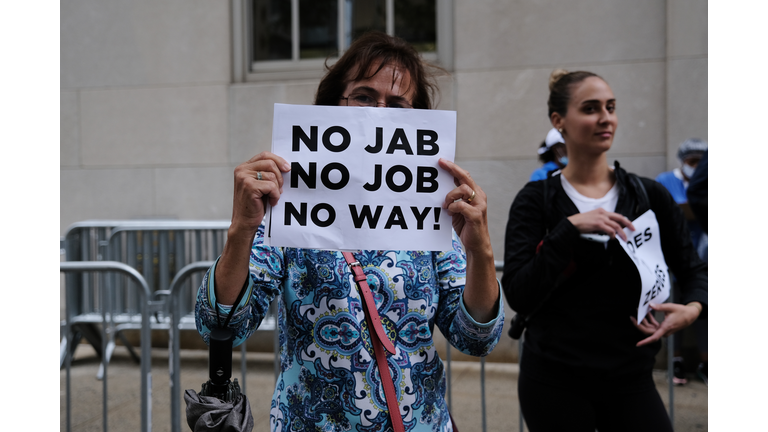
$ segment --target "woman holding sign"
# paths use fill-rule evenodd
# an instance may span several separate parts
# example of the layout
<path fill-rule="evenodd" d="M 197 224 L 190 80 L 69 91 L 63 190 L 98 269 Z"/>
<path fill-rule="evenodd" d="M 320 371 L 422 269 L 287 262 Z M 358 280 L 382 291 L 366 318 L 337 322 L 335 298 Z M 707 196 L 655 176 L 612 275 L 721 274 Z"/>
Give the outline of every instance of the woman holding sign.
<path fill-rule="evenodd" d="M 671 424 L 650 374 L 661 346 L 660 338 L 678 331 L 707 313 L 707 269 L 691 244 L 683 214 L 665 188 L 654 181 L 629 174 L 616 163 L 609 167 L 606 154 L 610 148 L 617 128 L 616 99 L 607 82 L 591 72 L 555 70 L 550 78 L 549 115 L 552 125 L 563 135 L 569 158 L 568 165 L 542 181 L 528 183 L 512 202 L 506 231 L 503 288 L 510 307 L 519 313 L 515 319 L 526 326 L 518 389 L 523 414 L 531 431 L 672 431 Z M 660 303 L 668 292 L 667 264 L 681 283 L 683 304 Z M 655 270 L 637 257 L 654 245 L 664 252 Z M 660 323 L 653 318 L 652 310 L 665 312 L 665 320 Z M 652 308 L 646 316 L 642 309 Z"/>
<path fill-rule="evenodd" d="M 451 431 L 455 426 L 446 407 L 444 370 L 432 337 L 435 324 L 455 348 L 474 356 L 487 356 L 499 340 L 504 318 L 500 284 L 496 278 L 486 213 L 486 195 L 465 170 L 442 158 L 438 165 L 453 176 L 456 187 L 446 195 L 442 207 L 451 215 L 454 232 L 451 251 L 363 250 L 349 254 L 330 250 L 266 247 L 264 215 L 268 205 L 277 205 L 283 191 L 283 175 L 291 169 L 288 160 L 266 151 L 236 168 L 232 223 L 223 253 L 204 278 L 198 294 L 196 313 L 198 330 L 207 342 L 210 330 L 234 308 L 231 324 L 237 345 L 249 337 L 259 325 L 273 300 L 278 301 L 279 311 L 281 371 L 274 392 L 270 417 L 271 430 L 424 431 Z M 319 85 L 315 105 L 332 105 L 431 109 L 433 89 L 417 52 L 403 41 L 377 32 L 360 37 L 328 72 Z"/>

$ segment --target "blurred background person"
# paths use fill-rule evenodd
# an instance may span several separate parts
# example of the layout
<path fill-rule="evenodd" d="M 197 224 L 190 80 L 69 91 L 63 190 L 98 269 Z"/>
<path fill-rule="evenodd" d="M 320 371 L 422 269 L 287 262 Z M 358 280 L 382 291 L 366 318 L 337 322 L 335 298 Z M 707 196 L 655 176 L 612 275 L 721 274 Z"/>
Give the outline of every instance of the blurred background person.
<path fill-rule="evenodd" d="M 534 181 L 546 179 L 549 173 L 558 169 L 564 168 L 568 162 L 567 152 L 562 135 L 557 129 L 552 128 L 548 133 L 545 139 L 541 144 L 538 150 L 538 158 L 543 164 L 543 166 L 534 171 L 530 177 L 530 181 Z"/>
<path fill-rule="evenodd" d="M 692 242 L 702 260 L 707 261 L 708 249 L 708 238 L 699 219 L 694 212 L 688 201 L 687 192 L 690 182 L 708 149 L 708 142 L 695 138 L 690 138 L 680 144 L 677 154 L 680 167 L 660 174 L 656 177 L 656 181 L 664 185 L 681 208 L 686 216 Z M 696 369 L 696 374 L 703 382 L 707 383 L 708 366 L 708 320 L 698 320 L 693 326 L 696 336 L 696 340 L 699 353 L 699 363 Z M 683 354 L 683 332 L 674 338 L 674 356 L 673 363 L 674 373 L 673 382 L 678 385 L 683 385 L 687 383 L 685 362 Z M 679 288 L 673 275 L 674 287 L 673 294 L 679 298 Z"/>
<path fill-rule="evenodd" d="M 689 205 L 696 219 L 699 223 L 704 233 L 708 235 L 708 149 L 704 154 L 689 182 L 686 192 L 688 199 Z"/>
<path fill-rule="evenodd" d="M 659 174 L 655 180 L 665 186 L 678 204 L 684 204 L 688 202 L 686 194 L 690 179 L 693 175 L 695 170 L 708 148 L 707 142 L 696 138 L 691 138 L 681 143 L 677 153 L 677 157 L 681 167 Z"/>

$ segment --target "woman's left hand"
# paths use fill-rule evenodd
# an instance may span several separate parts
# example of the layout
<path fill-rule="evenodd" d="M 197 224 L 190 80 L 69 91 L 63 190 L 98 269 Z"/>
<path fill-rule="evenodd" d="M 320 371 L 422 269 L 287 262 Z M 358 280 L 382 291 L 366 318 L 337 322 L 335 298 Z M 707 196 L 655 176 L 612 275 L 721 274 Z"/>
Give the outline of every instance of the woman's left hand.
<path fill-rule="evenodd" d="M 454 177 L 455 188 L 446 195 L 442 208 L 447 210 L 453 221 L 452 225 L 462 242 L 465 248 L 469 251 L 481 250 L 490 247 L 490 239 L 487 221 L 487 196 L 475 182 L 467 171 L 450 161 L 440 158 L 439 165 Z"/>
<path fill-rule="evenodd" d="M 493 252 L 487 222 L 487 196 L 466 171 L 454 163 L 441 158 L 438 165 L 453 176 L 456 187 L 448 193 L 442 206 L 452 217 L 452 225 L 464 247 L 467 259 L 466 276 L 466 287 L 463 294 L 464 302 L 468 312 L 477 322 L 488 323 L 497 315 L 500 300 L 493 257 Z"/>
<path fill-rule="evenodd" d="M 638 342 L 636 346 L 641 346 L 649 344 L 685 328 L 694 322 L 698 317 L 701 311 L 700 307 L 700 303 L 696 302 L 687 305 L 675 304 L 676 303 L 651 304 L 650 307 L 656 311 L 660 311 L 665 313 L 665 318 L 662 323 L 658 323 L 650 312 L 649 312 L 639 325 L 637 321 L 634 317 L 629 317 L 634 325 L 642 332 L 650 336 Z"/>

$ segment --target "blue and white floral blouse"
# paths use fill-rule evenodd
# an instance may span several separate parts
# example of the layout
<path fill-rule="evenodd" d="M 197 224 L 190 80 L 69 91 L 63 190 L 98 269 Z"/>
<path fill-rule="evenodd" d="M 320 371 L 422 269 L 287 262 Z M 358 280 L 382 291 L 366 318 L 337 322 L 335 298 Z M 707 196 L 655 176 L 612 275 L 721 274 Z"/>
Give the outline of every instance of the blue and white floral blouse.
<path fill-rule="evenodd" d="M 272 300 L 278 298 L 278 312 L 281 370 L 272 399 L 270 417 L 271 431 L 385 431 L 391 428 L 384 393 L 369 336 L 360 296 L 346 261 L 340 252 L 314 249 L 276 248 L 263 245 L 264 227 L 263 223 L 255 237 L 250 256 L 250 275 L 247 290 L 230 323 L 237 346 L 251 335 L 262 321 Z M 495 319 L 488 323 L 478 323 L 467 313 L 462 296 L 465 285 L 466 256 L 454 231 L 453 250 L 445 252 L 417 251 L 361 251 L 354 253 L 364 269 L 386 332 L 395 343 L 397 353 L 388 358 L 406 431 L 452 431 L 445 398 L 446 385 L 443 364 L 436 351 L 433 336 L 435 324 L 455 348 L 469 355 L 484 356 L 491 352 L 499 340 L 504 320 L 500 286 L 499 308 Z M 198 330 L 207 344 L 210 330 L 217 324 L 213 278 L 215 263 L 204 278 L 197 297 L 196 322 Z M 232 307 L 218 305 L 222 323 Z"/>

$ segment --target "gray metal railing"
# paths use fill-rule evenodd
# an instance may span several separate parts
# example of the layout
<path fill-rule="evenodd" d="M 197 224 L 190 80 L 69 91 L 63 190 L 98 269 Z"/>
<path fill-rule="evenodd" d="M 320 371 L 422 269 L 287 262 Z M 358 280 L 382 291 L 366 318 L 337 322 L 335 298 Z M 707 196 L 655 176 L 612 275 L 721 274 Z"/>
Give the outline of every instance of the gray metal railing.
<path fill-rule="evenodd" d="M 214 261 L 202 261 L 189 264 L 178 272 L 171 283 L 168 290 L 156 291 L 154 295 L 168 297 L 168 310 L 170 315 L 169 336 L 169 363 L 171 406 L 171 432 L 181 432 L 181 425 L 179 421 L 181 413 L 180 354 L 179 334 L 180 330 L 185 328 L 179 320 L 183 315 L 179 307 L 179 288 L 193 273 L 205 271 L 213 265 Z M 242 394 L 246 394 L 246 379 L 247 375 L 246 358 L 246 343 L 244 342 L 240 345 L 241 355 L 241 377 L 240 386 Z M 265 317 L 260 325 L 259 330 L 273 329 L 276 348 L 278 343 L 278 333 L 276 329 L 276 319 L 274 313 Z M 277 348 L 274 361 L 277 369 L 280 360 Z"/>
<path fill-rule="evenodd" d="M 159 221 L 115 220 L 90 220 L 76 223 L 69 227 L 63 241 L 66 261 L 97 261 L 110 260 L 122 262 L 138 270 L 143 276 L 150 290 L 154 291 L 157 285 L 167 289 L 167 282 L 175 270 L 181 267 L 189 261 L 200 261 L 208 258 L 186 253 L 188 249 L 194 248 L 195 235 L 182 231 L 166 231 L 161 233 L 150 231 L 137 231 L 121 236 L 110 244 L 113 229 L 122 226 L 148 226 L 149 222 L 154 225 Z M 132 288 L 133 282 L 111 275 L 107 278 L 102 274 L 83 273 L 66 275 L 67 285 L 74 288 L 68 291 L 68 303 L 72 309 L 74 323 L 78 333 L 63 335 L 62 346 L 72 339 L 79 339 L 80 333 L 97 349 L 103 342 L 108 345 L 107 356 L 108 358 L 114 345 L 100 339 L 93 324 L 102 324 L 103 317 L 110 318 L 106 337 L 123 336 L 115 328 L 114 323 L 133 323 L 134 328 L 138 326 L 139 298 Z M 99 287 L 108 284 L 116 286 L 103 294 L 108 297 L 101 300 Z M 226 230 L 227 222 L 218 222 L 217 228 Z M 176 225 L 186 224 L 179 221 L 162 221 Z M 104 316 L 102 308 L 106 308 L 109 313 Z M 176 240 L 169 245 L 168 238 Z M 191 242 L 183 237 L 193 237 Z"/>
<path fill-rule="evenodd" d="M 75 223 L 68 229 L 63 242 L 67 261 L 97 261 L 108 260 L 122 262 L 136 269 L 142 274 L 151 293 L 168 290 L 171 280 L 182 267 L 193 262 L 212 261 L 221 254 L 230 221 L 125 220 L 93 220 Z M 108 363 L 115 348 L 115 338 L 119 337 L 137 362 L 138 357 L 121 331 L 128 329 L 139 329 L 140 303 L 131 281 L 114 275 L 87 274 L 67 275 L 66 285 L 79 288 L 69 290 L 67 302 L 73 311 L 68 330 L 64 332 L 61 343 L 60 362 L 62 366 L 66 349 L 73 349 L 81 337 L 85 337 L 97 351 L 105 353 L 97 377 L 103 377 L 104 364 Z M 185 280 L 175 302 L 180 318 L 178 324 L 182 330 L 194 330 L 194 309 L 195 293 L 202 276 Z M 158 310 L 150 327 L 154 330 L 170 330 L 170 319 L 165 310 Z M 265 321 L 260 330 L 273 330 L 275 320 L 270 316 Z M 107 328 L 98 333 L 96 326 L 103 324 Z M 102 292 L 100 286 L 114 287 Z M 106 350 L 101 349 L 102 344 L 106 344 Z"/>
<path fill-rule="evenodd" d="M 203 261 L 189 264 L 180 270 L 175 276 L 168 289 L 163 291 L 157 291 L 155 295 L 167 296 L 169 302 L 168 309 L 170 313 L 169 344 L 169 363 L 171 406 L 171 428 L 172 432 L 179 432 L 181 428 L 179 420 L 181 411 L 180 404 L 180 394 L 181 390 L 180 379 L 180 353 L 179 332 L 180 318 L 179 303 L 177 298 L 180 286 L 190 275 L 196 272 L 205 271 L 212 266 L 214 261 Z M 243 385 L 242 390 L 245 395 L 245 378 L 246 372 L 244 367 L 242 367 Z M 245 344 L 242 344 L 243 359 L 245 356 Z"/>
<path fill-rule="evenodd" d="M 151 335 L 149 323 L 150 314 L 152 310 L 151 294 L 147 285 L 141 274 L 133 268 L 121 262 L 105 261 L 85 261 L 81 262 L 60 262 L 60 271 L 69 274 L 76 274 L 88 271 L 103 272 L 120 272 L 133 279 L 139 286 L 138 293 L 146 303 L 141 312 L 141 410 L 141 431 L 146 432 L 151 432 Z M 73 349 L 65 349 L 66 381 L 66 427 L 67 432 L 71 431 L 71 381 L 70 372 Z M 108 391 L 107 382 L 106 365 L 104 365 L 103 386 L 103 404 L 102 411 L 104 431 L 107 432 L 107 397 Z M 66 311 L 67 318 L 65 324 L 68 335 L 72 321 L 71 310 L 67 304 Z M 106 345 L 102 343 L 102 359 L 106 354 Z M 75 288 L 66 286 L 67 291 Z M 102 293 L 108 289 L 104 286 Z"/>
<path fill-rule="evenodd" d="M 137 363 L 142 361 L 122 332 L 128 329 L 141 329 L 143 342 L 145 329 L 169 331 L 169 369 L 171 381 L 171 423 L 174 431 L 179 431 L 180 395 L 179 330 L 196 330 L 194 319 L 195 293 L 202 279 L 202 275 L 192 276 L 208 269 L 224 248 L 229 221 L 121 220 L 96 220 L 76 223 L 70 227 L 61 242 L 66 261 L 62 263 L 66 287 L 65 295 L 66 317 L 61 324 L 62 332 L 59 364 L 63 367 L 67 361 L 68 375 L 72 356 L 80 338 L 85 337 L 101 357 L 97 378 L 104 381 L 104 415 L 106 432 L 106 371 L 115 347 L 115 337 L 119 337 Z M 258 330 L 276 330 L 275 309 L 271 308 Z M 241 345 L 241 390 L 246 392 L 246 343 Z M 97 263 L 109 263 L 110 269 L 119 263 L 122 270 L 107 272 Z M 150 348 L 150 344 L 142 343 L 142 351 Z M 128 278 L 124 276 L 126 268 L 132 269 Z M 279 343 L 275 332 L 276 353 Z M 66 409 L 69 415 L 70 406 L 68 400 Z M 276 363 L 275 374 L 280 369 Z"/>
<path fill-rule="evenodd" d="M 108 259 L 130 262 L 141 269 L 151 291 L 157 296 L 169 289 L 171 280 L 189 262 L 212 262 L 222 252 L 229 221 L 133 221 L 129 223 L 122 223 L 112 228 L 104 241 Z M 108 333 L 109 338 L 106 342 L 109 348 L 107 352 L 111 355 L 115 345 L 115 336 L 119 336 L 123 330 L 136 328 L 136 302 L 125 290 L 125 285 L 115 278 L 107 283 L 117 284 L 116 296 L 109 304 L 113 312 L 107 325 L 113 330 Z M 195 292 L 201 280 L 199 277 L 195 280 L 184 279 L 186 289 L 176 288 L 177 293 L 173 300 L 176 314 L 179 318 L 176 324 L 184 330 L 195 330 L 193 313 L 194 309 Z M 168 310 L 164 309 L 155 314 L 155 319 L 151 326 L 155 330 L 173 330 Z M 131 242 L 143 242 L 140 255 L 131 249 Z M 142 262 L 132 261 L 140 257 Z M 109 362 L 110 356 L 103 360 Z"/>

